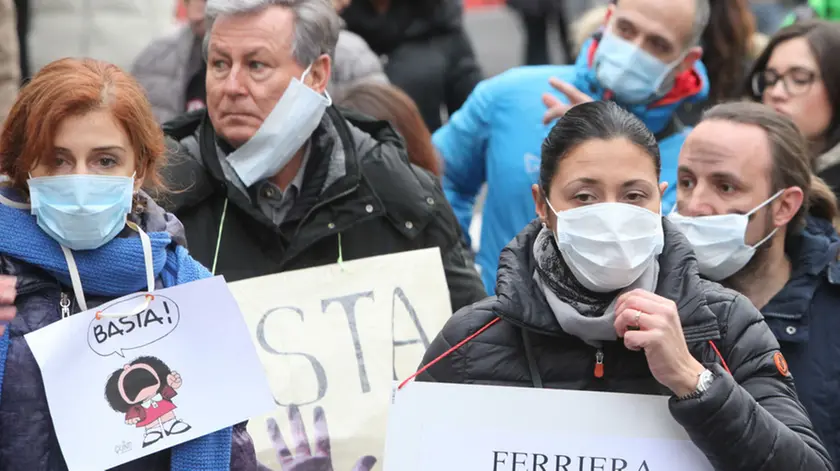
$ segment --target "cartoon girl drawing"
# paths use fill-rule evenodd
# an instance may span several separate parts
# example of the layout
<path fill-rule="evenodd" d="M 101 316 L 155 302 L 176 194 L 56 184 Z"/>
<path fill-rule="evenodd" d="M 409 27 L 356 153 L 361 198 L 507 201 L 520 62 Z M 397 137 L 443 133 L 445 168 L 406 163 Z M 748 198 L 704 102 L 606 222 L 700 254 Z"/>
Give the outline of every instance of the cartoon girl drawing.
<path fill-rule="evenodd" d="M 127 425 L 146 428 L 142 447 L 150 446 L 167 436 L 184 433 L 191 429 L 190 425 L 176 418 L 174 411 L 176 407 L 171 401 L 177 394 L 176 390 L 182 386 L 182 378 L 177 372 L 173 371 L 160 359 L 150 356 L 144 356 L 138 358 L 111 374 L 106 383 L 105 392 L 106 399 L 112 409 L 125 415 L 125 421 Z"/>

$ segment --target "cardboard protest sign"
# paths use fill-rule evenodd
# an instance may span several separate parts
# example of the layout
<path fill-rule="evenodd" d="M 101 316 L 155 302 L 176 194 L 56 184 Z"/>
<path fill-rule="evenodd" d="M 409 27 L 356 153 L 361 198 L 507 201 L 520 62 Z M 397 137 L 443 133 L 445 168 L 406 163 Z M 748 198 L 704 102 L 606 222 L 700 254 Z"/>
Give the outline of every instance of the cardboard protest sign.
<path fill-rule="evenodd" d="M 274 408 L 271 392 L 240 311 L 224 280 L 218 277 L 152 292 L 130 295 L 91 310 L 71 316 L 25 336 L 41 371 L 51 416 L 64 457 L 70 471 L 83 471 L 108 469 L 244 421 Z"/>
<path fill-rule="evenodd" d="M 394 392 L 389 419 L 384 471 L 426 471 L 430 470 L 497 471 L 710 471 L 714 469 L 702 453 L 689 439 L 685 431 L 670 415 L 666 396 L 658 396 L 508 387 L 413 382 Z"/>
<path fill-rule="evenodd" d="M 269 379 L 278 409 L 268 416 L 252 418 L 249 425 L 260 462 L 274 470 L 309 469 L 332 469 L 342 471 L 380 469 L 384 442 L 391 385 L 395 378 L 405 378 L 416 370 L 428 345 L 452 314 L 439 250 L 435 248 L 378 257 L 268 276 L 234 283 L 230 286 L 244 313 Z M 308 460 L 328 463 L 331 457 L 331 467 L 294 467 Z M 265 424 L 268 417 L 276 418 L 277 424 L 270 437 Z M 284 451 L 284 463 L 279 463 L 276 451 Z"/>

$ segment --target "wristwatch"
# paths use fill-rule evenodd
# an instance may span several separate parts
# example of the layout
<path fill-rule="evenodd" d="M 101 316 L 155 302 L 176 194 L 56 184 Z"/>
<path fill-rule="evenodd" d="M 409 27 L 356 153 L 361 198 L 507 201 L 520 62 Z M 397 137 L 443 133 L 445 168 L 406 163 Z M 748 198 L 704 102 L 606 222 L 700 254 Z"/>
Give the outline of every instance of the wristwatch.
<path fill-rule="evenodd" d="M 698 375 L 698 382 L 694 392 L 685 396 L 679 397 L 678 400 L 687 400 L 699 398 L 706 390 L 708 390 L 715 378 L 715 375 L 708 369 L 706 369 Z"/>

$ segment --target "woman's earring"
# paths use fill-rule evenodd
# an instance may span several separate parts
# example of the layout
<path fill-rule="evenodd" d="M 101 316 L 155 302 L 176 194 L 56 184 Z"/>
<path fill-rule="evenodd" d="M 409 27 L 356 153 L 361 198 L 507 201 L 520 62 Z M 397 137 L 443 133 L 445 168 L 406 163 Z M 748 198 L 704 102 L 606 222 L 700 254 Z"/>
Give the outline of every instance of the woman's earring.
<path fill-rule="evenodd" d="M 547 223 L 545 221 L 541 221 L 543 222 L 541 223 L 543 228 L 546 228 L 547 227 Z"/>

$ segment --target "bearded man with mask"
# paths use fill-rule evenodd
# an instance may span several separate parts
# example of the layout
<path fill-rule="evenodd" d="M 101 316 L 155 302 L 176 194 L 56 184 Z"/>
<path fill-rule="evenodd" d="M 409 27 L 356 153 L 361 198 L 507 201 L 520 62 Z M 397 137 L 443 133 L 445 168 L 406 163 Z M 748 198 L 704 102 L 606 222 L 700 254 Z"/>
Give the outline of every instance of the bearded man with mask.
<path fill-rule="evenodd" d="M 520 67 L 480 83 L 460 110 L 453 115 L 449 123 L 434 134 L 433 141 L 444 159 L 444 189 L 465 233 L 469 233 L 475 199 L 483 184 L 487 183 L 487 199 L 483 210 L 480 245 L 477 260 L 485 287 L 491 294 L 495 286 L 498 257 L 502 249 L 534 216 L 535 206 L 528 188 L 538 180 L 540 145 L 554 122 L 573 105 L 594 100 L 614 101 L 643 121 L 656 136 L 662 157 L 662 179 L 672 184 L 675 180 L 677 155 L 687 132 L 675 117 L 681 103 L 706 100 L 709 87 L 705 69 L 699 61 L 702 51 L 698 44 L 709 17 L 709 0 L 622 0 L 609 6 L 603 33 L 584 45 L 575 65 Z M 667 212 L 674 203 L 675 193 L 670 187 L 663 196 L 663 207 Z"/>
<path fill-rule="evenodd" d="M 165 200 L 184 224 L 192 256 L 229 281 L 233 281 L 347 260 L 439 246 L 454 310 L 485 296 L 462 239 L 456 219 L 433 175 L 410 165 L 401 139 L 388 123 L 341 112 L 332 106 L 327 88 L 341 24 L 331 0 L 208 0 L 206 7 L 207 29 L 207 109 L 190 113 L 165 125 L 173 157 L 167 179 L 177 192 Z"/>
<path fill-rule="evenodd" d="M 810 169 L 806 140 L 790 119 L 763 105 L 751 103 L 732 103 L 713 107 L 687 139 L 680 155 L 676 211 L 668 217 L 685 234 L 695 250 L 700 275 L 742 292 L 758 308 L 782 347 L 775 366 L 780 370 L 792 372 L 800 399 L 835 463 L 840 463 L 840 398 L 837 394 L 837 380 L 840 376 L 840 319 L 836 312 L 840 302 L 840 238 L 831 222 L 838 217 L 837 203 L 832 192 Z"/>

